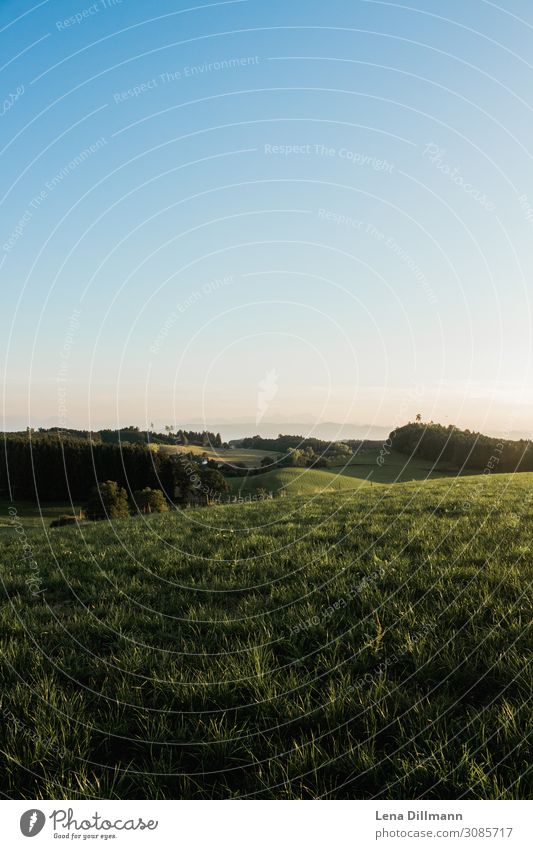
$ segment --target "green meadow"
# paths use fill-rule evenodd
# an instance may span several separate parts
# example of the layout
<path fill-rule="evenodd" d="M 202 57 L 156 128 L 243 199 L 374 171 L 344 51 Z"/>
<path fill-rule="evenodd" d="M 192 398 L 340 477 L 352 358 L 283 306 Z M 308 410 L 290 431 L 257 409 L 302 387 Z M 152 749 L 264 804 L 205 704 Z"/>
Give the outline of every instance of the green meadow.
<path fill-rule="evenodd" d="M 398 474 L 398 484 L 369 478 L 363 462 L 339 476 L 328 470 L 309 471 L 307 497 L 298 494 L 297 469 L 276 471 L 288 495 L 265 502 L 179 510 L 167 514 L 17 533 L 12 526 L 3 531 L 0 543 L 3 602 L 0 612 L 1 670 L 0 785 L 13 798 L 280 798 L 284 799 L 351 798 L 528 798 L 532 791 L 527 729 L 532 729 L 530 651 L 533 504 L 533 474 L 435 477 L 428 463 Z M 335 491 L 334 480 L 354 484 Z"/>
<path fill-rule="evenodd" d="M 273 460 L 278 456 L 277 452 L 265 450 L 240 448 L 217 448 L 209 446 L 205 447 L 197 445 L 178 446 L 176 445 L 157 445 L 151 444 L 151 450 L 157 450 L 164 454 L 191 454 L 194 456 L 205 456 L 209 459 L 219 462 L 223 462 L 230 465 L 241 464 L 247 467 L 254 467 L 258 466 L 264 457 L 269 457 Z"/>
<path fill-rule="evenodd" d="M 354 456 L 349 463 L 341 466 L 325 468 L 298 468 L 290 467 L 274 468 L 261 474 L 238 478 L 227 478 L 232 494 L 244 495 L 256 493 L 257 489 L 262 488 L 275 495 L 294 495 L 303 496 L 357 490 L 369 484 L 390 484 L 409 481 L 419 481 L 440 478 L 451 474 L 443 464 L 433 464 L 429 461 L 391 451 L 386 454 L 384 450 L 373 449 Z"/>
<path fill-rule="evenodd" d="M 15 504 L 16 514 L 9 511 L 12 506 L 10 501 L 0 500 L 0 543 L 7 538 L 6 535 L 13 534 L 15 525 L 22 526 L 27 533 L 47 528 L 53 520 L 65 514 L 78 513 L 82 505 L 72 504 L 67 502 L 45 503 L 36 504 L 28 501 L 19 502 Z"/>

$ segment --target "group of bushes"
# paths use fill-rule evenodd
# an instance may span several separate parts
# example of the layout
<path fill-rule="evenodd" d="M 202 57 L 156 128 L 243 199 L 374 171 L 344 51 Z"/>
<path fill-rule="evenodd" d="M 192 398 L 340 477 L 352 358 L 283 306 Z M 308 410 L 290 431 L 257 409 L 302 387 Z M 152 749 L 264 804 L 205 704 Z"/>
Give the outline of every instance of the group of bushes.
<path fill-rule="evenodd" d="M 114 481 L 106 481 L 93 488 L 85 511 L 87 518 L 91 520 L 123 518 L 133 514 L 145 514 L 168 512 L 168 503 L 162 491 L 148 487 L 134 492 L 131 501 L 125 489 L 121 487 Z"/>
<path fill-rule="evenodd" d="M 130 500 L 126 490 L 114 481 L 106 481 L 93 487 L 84 512 L 80 511 L 80 516 L 68 515 L 62 516 L 51 522 L 51 527 L 57 527 L 75 524 L 85 517 L 90 520 L 113 519 L 126 517 L 130 515 L 160 513 L 167 512 L 169 508 L 167 501 L 162 491 L 148 487 L 134 492 Z"/>
<path fill-rule="evenodd" d="M 85 518 L 94 521 L 104 519 L 117 519 L 140 514 L 144 515 L 167 512 L 169 508 L 169 500 L 161 489 L 146 487 L 132 492 L 130 497 L 125 488 L 115 481 L 108 480 L 92 487 L 85 509 L 79 516 L 69 515 L 61 516 L 51 523 L 51 528 L 74 524 Z M 177 458 L 175 465 L 175 497 L 172 501 L 180 505 L 195 504 L 208 504 L 218 501 L 222 493 L 228 491 L 228 485 L 223 476 L 216 469 L 194 466 L 191 470 L 181 458 Z"/>
<path fill-rule="evenodd" d="M 272 468 L 277 466 L 284 467 L 331 468 L 348 464 L 355 454 L 362 453 L 369 447 L 374 447 L 374 443 L 361 440 L 329 441 L 311 437 L 284 435 L 280 434 L 277 438 L 263 438 L 259 436 L 250 437 L 240 440 L 239 445 L 244 448 L 252 448 L 258 450 L 267 450 L 279 452 L 279 458 L 275 461 L 266 456 L 260 465 Z M 255 473 L 261 473 L 265 469 L 258 469 Z M 379 447 L 379 443 L 375 443 L 375 447 Z"/>

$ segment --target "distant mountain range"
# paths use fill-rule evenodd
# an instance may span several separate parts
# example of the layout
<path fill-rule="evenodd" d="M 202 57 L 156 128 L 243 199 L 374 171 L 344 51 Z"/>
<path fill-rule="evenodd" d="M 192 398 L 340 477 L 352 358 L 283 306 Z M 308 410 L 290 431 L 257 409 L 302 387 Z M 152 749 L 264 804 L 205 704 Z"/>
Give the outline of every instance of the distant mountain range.
<path fill-rule="evenodd" d="M 279 434 L 309 436 L 328 441 L 341 441 L 347 439 L 386 440 L 395 426 L 386 425 L 328 422 L 312 423 L 310 415 L 307 420 L 303 416 L 299 416 L 286 422 L 280 417 L 275 420 L 261 421 L 258 425 L 253 418 L 244 418 L 238 422 L 223 420 L 214 423 L 203 421 L 176 421 L 175 426 L 187 430 L 202 431 L 207 430 L 213 433 L 220 433 L 224 442 L 257 435 L 267 438 L 276 438 Z M 532 439 L 533 431 L 526 432 L 517 430 L 503 432 L 489 429 L 486 434 L 495 437 L 503 437 L 510 440 Z M 25 430 L 28 422 L 20 416 L 6 416 L 0 430 L 13 431 Z M 42 421 L 31 422 L 32 427 L 54 427 L 59 424 L 54 416 Z M 104 425 L 98 422 L 93 422 L 92 427 L 94 431 L 105 427 L 118 428 L 117 422 L 108 423 Z M 75 423 L 68 425 L 73 428 L 86 429 L 87 425 Z M 164 431 L 164 425 L 156 421 L 155 427 L 157 431 Z M 130 421 L 124 421 L 121 426 L 130 425 Z"/>
<path fill-rule="evenodd" d="M 310 436 L 329 441 L 341 441 L 345 439 L 360 439 L 377 440 L 386 439 L 392 430 L 392 426 L 383 426 L 349 423 L 343 424 L 335 422 L 311 423 L 305 423 L 301 421 L 278 421 L 272 422 L 262 421 L 258 424 L 249 421 L 245 422 L 207 423 L 186 423 L 181 425 L 184 429 L 199 430 L 207 429 L 215 433 L 220 432 L 222 439 L 226 442 L 258 434 L 266 438 L 275 438 L 280 434 L 301 435 L 305 437 Z"/>

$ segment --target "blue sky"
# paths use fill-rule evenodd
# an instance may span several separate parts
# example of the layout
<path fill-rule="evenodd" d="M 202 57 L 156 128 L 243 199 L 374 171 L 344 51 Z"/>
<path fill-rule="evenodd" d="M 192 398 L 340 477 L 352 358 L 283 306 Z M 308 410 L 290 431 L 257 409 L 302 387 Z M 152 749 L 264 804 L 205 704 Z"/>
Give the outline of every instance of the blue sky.
<path fill-rule="evenodd" d="M 392 426 L 416 415 L 494 433 L 530 434 L 533 410 L 530 309 L 533 221 L 533 40 L 533 8 L 526 1 L 449 3 L 333 2 L 140 3 L 134 0 L 26 3 L 0 2 L 2 69 L 0 255 L 2 286 L 1 332 L 6 427 L 61 423 L 66 426 L 246 422 L 255 433 L 263 422 L 344 422 Z"/>

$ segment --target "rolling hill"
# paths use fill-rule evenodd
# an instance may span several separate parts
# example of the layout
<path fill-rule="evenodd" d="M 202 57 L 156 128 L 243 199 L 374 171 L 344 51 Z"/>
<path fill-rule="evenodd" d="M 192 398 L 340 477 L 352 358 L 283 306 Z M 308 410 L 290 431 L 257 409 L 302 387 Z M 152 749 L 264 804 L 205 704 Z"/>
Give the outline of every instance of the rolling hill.
<path fill-rule="evenodd" d="M 1 774 L 3 791 L 13 798 L 381 798 L 528 798 L 531 792 L 530 760 L 524 728 L 532 728 L 530 658 L 532 474 L 480 476 L 371 486 L 354 477 L 358 489 L 308 499 L 289 497 L 257 504 L 183 510 L 169 514 L 3 537 L 1 544 L 4 602 L 0 609 Z"/>
<path fill-rule="evenodd" d="M 178 446 L 156 445 L 151 444 L 151 450 L 157 450 L 161 453 L 174 454 L 186 454 L 190 453 L 196 456 L 204 456 L 215 461 L 231 465 L 236 464 L 242 464 L 248 467 L 253 468 L 259 466 L 263 458 L 267 456 L 274 460 L 279 456 L 277 452 L 242 448 L 220 448 L 196 446 L 197 445 Z"/>
<path fill-rule="evenodd" d="M 410 481 L 419 481 L 445 477 L 453 474 L 442 464 L 433 464 L 429 461 L 407 456 L 396 452 L 384 453 L 374 449 L 354 457 L 348 465 L 331 468 L 275 468 L 262 474 L 239 478 L 229 478 L 228 482 L 232 494 L 246 495 L 255 493 L 260 487 L 275 495 L 297 495 L 302 496 L 355 490 L 371 484 L 389 484 Z"/>

